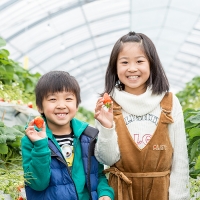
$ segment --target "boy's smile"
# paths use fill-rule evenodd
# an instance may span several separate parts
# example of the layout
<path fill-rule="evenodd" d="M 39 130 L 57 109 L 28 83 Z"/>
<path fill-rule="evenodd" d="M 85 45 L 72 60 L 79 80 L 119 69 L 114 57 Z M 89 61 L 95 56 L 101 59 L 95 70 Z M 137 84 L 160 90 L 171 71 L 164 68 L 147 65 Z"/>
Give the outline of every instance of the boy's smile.
<path fill-rule="evenodd" d="M 62 91 L 64 92 L 50 93 L 44 98 L 42 104 L 44 109 L 39 111 L 44 114 L 46 118 L 48 126 L 52 131 L 55 134 L 59 135 L 71 133 L 70 123 L 71 119 L 75 116 L 78 109 L 77 106 L 77 102 L 75 94 L 71 92 Z"/>

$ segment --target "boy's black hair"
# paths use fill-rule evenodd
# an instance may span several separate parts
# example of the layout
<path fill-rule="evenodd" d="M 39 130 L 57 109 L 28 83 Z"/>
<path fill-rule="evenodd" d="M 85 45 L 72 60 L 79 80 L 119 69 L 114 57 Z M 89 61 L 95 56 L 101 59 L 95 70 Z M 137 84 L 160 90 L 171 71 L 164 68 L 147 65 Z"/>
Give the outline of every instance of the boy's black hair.
<path fill-rule="evenodd" d="M 150 68 L 150 74 L 149 78 L 146 83 L 146 86 L 150 86 L 152 89 L 152 94 L 160 94 L 164 92 L 168 92 L 169 90 L 169 83 L 161 63 L 155 47 L 152 41 L 145 35 L 141 33 L 129 32 L 129 33 L 121 37 L 115 44 L 113 48 L 111 53 L 110 58 L 105 77 L 105 91 L 103 92 L 106 92 L 110 94 L 113 90 L 115 86 L 122 90 L 124 90 L 125 87 L 123 83 L 119 83 L 119 79 L 117 73 L 117 62 L 118 56 L 123 47 L 124 42 L 125 43 L 139 43 L 141 47 L 149 62 Z"/>
<path fill-rule="evenodd" d="M 80 92 L 80 88 L 78 83 L 76 79 L 67 72 L 63 71 L 51 71 L 41 76 L 35 88 L 36 101 L 36 105 L 37 105 L 39 109 L 43 110 L 42 104 L 43 100 L 48 94 L 49 93 L 53 93 L 65 91 L 74 93 L 76 97 L 77 103 L 77 108 L 81 101 Z"/>

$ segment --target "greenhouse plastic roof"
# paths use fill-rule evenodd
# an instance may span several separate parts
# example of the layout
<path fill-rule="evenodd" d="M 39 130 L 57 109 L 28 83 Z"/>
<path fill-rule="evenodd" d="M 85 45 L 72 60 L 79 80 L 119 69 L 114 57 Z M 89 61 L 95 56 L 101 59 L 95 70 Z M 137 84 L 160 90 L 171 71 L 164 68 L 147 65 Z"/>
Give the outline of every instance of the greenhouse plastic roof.
<path fill-rule="evenodd" d="M 10 51 L 10 56 L 13 60 L 21 62 L 23 65 L 25 59 L 28 60 L 28 70 L 33 73 L 38 72 L 43 74 L 51 70 L 62 70 L 67 71 L 76 77 L 81 87 L 82 106 L 87 108 L 93 110 L 99 93 L 103 92 L 104 86 L 104 77 L 112 47 L 119 37 L 131 31 L 140 32 L 145 34 L 152 39 L 156 47 L 170 83 L 170 87 L 173 92 L 177 92 L 183 89 L 186 83 L 190 81 L 194 76 L 200 75 L 200 1 L 198 0 L 128 0 L 101 0 L 97 1 L 93 0 L 0 0 L 0 36 L 6 40 L 7 44 L 6 48 Z"/>

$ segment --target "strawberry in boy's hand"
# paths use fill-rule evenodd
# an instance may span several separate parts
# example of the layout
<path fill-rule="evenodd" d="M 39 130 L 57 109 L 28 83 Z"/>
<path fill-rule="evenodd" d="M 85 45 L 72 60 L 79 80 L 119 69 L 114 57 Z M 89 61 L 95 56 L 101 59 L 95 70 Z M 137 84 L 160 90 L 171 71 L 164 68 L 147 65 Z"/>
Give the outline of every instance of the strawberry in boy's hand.
<path fill-rule="evenodd" d="M 39 117 L 35 117 L 34 122 L 34 123 L 39 129 L 42 128 L 44 121 L 42 117 L 38 116 Z"/>
<path fill-rule="evenodd" d="M 112 101 L 109 95 L 107 94 L 109 93 L 104 93 L 103 97 L 104 99 L 103 104 L 108 108 L 112 107 L 111 106 Z"/>

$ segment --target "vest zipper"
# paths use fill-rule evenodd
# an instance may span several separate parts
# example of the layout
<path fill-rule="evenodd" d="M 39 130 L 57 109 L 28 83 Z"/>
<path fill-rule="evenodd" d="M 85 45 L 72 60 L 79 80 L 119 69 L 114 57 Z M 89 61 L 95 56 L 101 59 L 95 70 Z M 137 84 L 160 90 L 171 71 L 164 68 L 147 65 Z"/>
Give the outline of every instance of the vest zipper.
<path fill-rule="evenodd" d="M 96 138 L 96 137 L 92 139 L 92 137 L 89 144 L 89 146 L 88 150 L 89 148 L 88 153 L 88 171 L 87 178 L 88 184 L 88 188 L 90 196 L 90 200 L 92 200 L 91 189 L 90 177 L 91 165 L 91 149 L 93 148 L 92 145 L 94 141 L 95 143 Z"/>
<path fill-rule="evenodd" d="M 54 151 L 53 151 L 51 147 L 49 147 L 54 154 L 54 155 L 51 156 L 56 157 L 56 159 L 60 161 L 61 162 L 66 165 L 67 170 L 70 177 L 74 186 L 77 198 L 78 199 L 79 199 L 75 184 L 73 180 L 70 172 L 68 167 L 67 163 L 63 157 L 63 161 Z M 63 156 L 62 153 L 60 154 Z"/>

